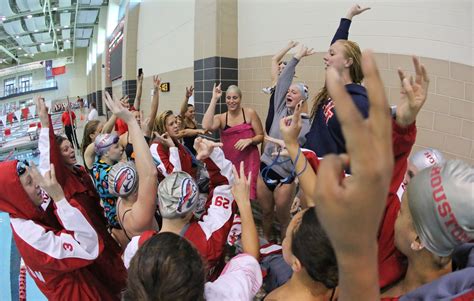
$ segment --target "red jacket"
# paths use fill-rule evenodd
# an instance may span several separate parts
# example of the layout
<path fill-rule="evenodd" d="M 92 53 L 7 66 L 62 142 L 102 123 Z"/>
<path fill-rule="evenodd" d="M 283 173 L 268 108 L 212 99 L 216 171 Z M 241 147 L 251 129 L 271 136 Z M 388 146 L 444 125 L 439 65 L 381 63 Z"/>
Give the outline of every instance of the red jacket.
<path fill-rule="evenodd" d="M 104 249 L 98 257 L 88 268 L 97 280 L 105 289 L 101 291 L 102 298 L 106 300 L 119 300 L 121 291 L 126 285 L 126 270 L 121 259 L 121 248 L 109 234 L 102 207 L 100 205 L 100 199 L 90 177 L 83 168 L 76 167 L 72 170 L 67 168 L 62 159 L 59 147 L 55 142 L 53 127 L 41 130 L 39 143 L 40 153 L 40 169 L 47 170 L 50 163 L 54 164 L 57 178 L 59 183 L 63 188 L 67 201 L 73 200 L 83 208 L 86 215 L 100 238 L 103 241 Z M 85 287 L 90 281 L 82 283 Z"/>
<path fill-rule="evenodd" d="M 206 262 L 208 270 L 208 280 L 215 280 L 224 266 L 224 249 L 236 210 L 236 205 L 231 190 L 231 186 L 233 182 L 232 163 L 224 157 L 223 151 L 219 148 L 215 148 L 208 159 L 205 160 L 211 182 L 210 185 L 211 192 L 209 194 L 206 206 L 206 211 L 200 220 L 193 220 L 184 228 L 180 234 L 193 244 Z M 127 246 L 124 255 L 125 264 L 128 266 L 130 261 L 138 249 L 150 236 L 150 232 L 146 232 L 139 236 L 134 237 Z"/>
<path fill-rule="evenodd" d="M 18 249 L 31 276 L 35 281 L 38 287 L 49 300 L 115 300 L 107 293 L 107 288 L 95 274 L 91 267 L 104 250 L 103 241 L 94 229 L 83 208 L 73 199 L 67 201 L 63 199 L 53 204 L 55 216 L 50 215 L 39 207 L 34 206 L 24 190 L 16 173 L 16 161 L 0 162 L 0 192 L 0 210 L 9 213 L 13 236 Z M 52 217 L 61 223 L 61 228 L 52 227 Z"/>
<path fill-rule="evenodd" d="M 70 115 L 71 114 L 69 117 L 69 113 L 68 111 L 64 111 L 61 117 L 62 122 L 64 126 L 71 126 L 73 121 L 76 119 L 75 113 L 72 111 L 70 111 Z M 70 117 L 72 117 L 72 122 L 70 118 Z"/>
<path fill-rule="evenodd" d="M 163 146 L 161 143 L 153 143 L 150 147 L 151 153 L 154 160 L 157 165 L 158 173 L 158 180 L 161 181 L 168 175 L 175 171 L 183 171 L 195 178 L 196 174 L 192 166 L 192 157 L 190 153 L 185 148 L 181 143 L 177 143 L 177 146 L 168 148 Z"/>

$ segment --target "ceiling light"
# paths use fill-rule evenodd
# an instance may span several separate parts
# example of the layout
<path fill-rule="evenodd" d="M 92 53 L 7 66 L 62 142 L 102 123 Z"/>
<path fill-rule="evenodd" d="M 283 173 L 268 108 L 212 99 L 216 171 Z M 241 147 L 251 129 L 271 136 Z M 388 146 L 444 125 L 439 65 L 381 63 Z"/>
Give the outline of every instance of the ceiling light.
<path fill-rule="evenodd" d="M 61 42 L 63 40 L 59 39 L 58 38 L 58 42 Z"/>
<path fill-rule="evenodd" d="M 41 46 L 44 46 L 45 44 L 46 43 L 41 43 Z"/>
<path fill-rule="evenodd" d="M 61 52 L 64 52 L 64 49 L 61 49 Z"/>
<path fill-rule="evenodd" d="M 65 25 L 64 28 L 69 28 L 69 25 Z"/>
<path fill-rule="evenodd" d="M 70 11 L 66 10 L 63 12 L 67 13 Z"/>
<path fill-rule="evenodd" d="M 65 42 L 68 43 L 69 41 L 69 39 L 66 39 Z"/>
<path fill-rule="evenodd" d="M 31 15 L 28 15 L 27 18 L 30 19 L 34 16 Z"/>
<path fill-rule="evenodd" d="M 58 28 L 55 30 L 59 32 L 59 31 L 62 29 Z"/>
<path fill-rule="evenodd" d="M 20 47 L 18 47 L 18 50 L 22 50 L 22 48 Z"/>
<path fill-rule="evenodd" d="M 17 34 L 16 39 L 20 38 Z"/>
<path fill-rule="evenodd" d="M 37 28 L 36 30 L 35 28 L 34 32 L 38 32 Z"/>
<path fill-rule="evenodd" d="M 4 21 L 6 20 L 6 17 L 4 16 L 2 16 L 1 20 Z"/>
<path fill-rule="evenodd" d="M 29 54 L 24 54 L 25 57 L 29 56 L 27 55 Z"/>
<path fill-rule="evenodd" d="M 57 11 L 58 9 L 59 8 L 55 7 L 54 6 L 53 11 Z"/>
<path fill-rule="evenodd" d="M 34 57 L 35 54 L 33 53 L 29 56 Z"/>

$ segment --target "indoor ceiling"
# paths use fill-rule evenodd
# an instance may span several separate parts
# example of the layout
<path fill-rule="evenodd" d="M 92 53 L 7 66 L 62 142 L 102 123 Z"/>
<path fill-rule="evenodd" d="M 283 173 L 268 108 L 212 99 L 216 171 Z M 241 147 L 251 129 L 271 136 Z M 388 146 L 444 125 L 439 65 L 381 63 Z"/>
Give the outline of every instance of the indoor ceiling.
<path fill-rule="evenodd" d="M 94 27 L 98 22 L 99 9 L 108 4 L 108 0 L 0 0 L 0 68 L 39 59 L 52 59 L 67 53 L 73 53 L 75 48 L 88 47 L 94 32 Z"/>

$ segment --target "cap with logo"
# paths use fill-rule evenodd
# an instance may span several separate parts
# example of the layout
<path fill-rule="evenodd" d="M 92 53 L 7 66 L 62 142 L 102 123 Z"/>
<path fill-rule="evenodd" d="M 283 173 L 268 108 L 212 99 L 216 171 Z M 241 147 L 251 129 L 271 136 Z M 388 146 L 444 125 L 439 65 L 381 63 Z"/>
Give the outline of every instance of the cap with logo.
<path fill-rule="evenodd" d="M 437 165 L 419 172 L 411 181 L 407 188 L 409 207 L 415 229 L 421 240 L 428 250 L 439 256 L 449 256 L 455 247 L 461 244 L 474 241 L 474 167 L 467 163 L 460 160 L 450 160 L 441 165 Z"/>

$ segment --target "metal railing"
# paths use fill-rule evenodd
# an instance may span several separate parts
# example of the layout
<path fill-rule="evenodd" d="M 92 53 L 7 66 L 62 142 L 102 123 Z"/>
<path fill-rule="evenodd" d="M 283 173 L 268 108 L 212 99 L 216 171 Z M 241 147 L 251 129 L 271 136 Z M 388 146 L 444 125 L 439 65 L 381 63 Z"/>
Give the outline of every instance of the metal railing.
<path fill-rule="evenodd" d="M 13 97 L 26 94 L 35 93 L 39 91 L 58 89 L 58 85 L 57 80 L 53 79 L 51 80 L 47 80 L 43 82 L 31 84 L 29 85 L 24 85 L 15 87 L 11 87 L 1 88 L 0 91 L 0 99 L 8 97 Z"/>

